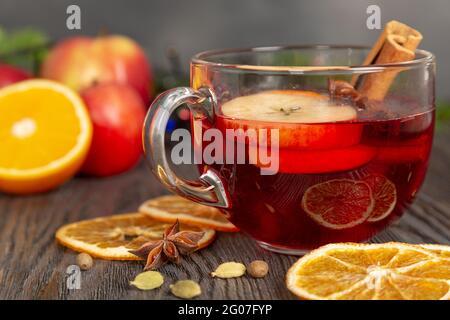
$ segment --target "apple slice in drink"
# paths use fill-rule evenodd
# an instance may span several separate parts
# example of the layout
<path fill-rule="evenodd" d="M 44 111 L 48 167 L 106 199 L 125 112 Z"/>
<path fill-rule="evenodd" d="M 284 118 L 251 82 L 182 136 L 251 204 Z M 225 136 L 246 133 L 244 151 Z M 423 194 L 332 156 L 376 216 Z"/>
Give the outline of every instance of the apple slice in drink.
<path fill-rule="evenodd" d="M 267 129 L 267 138 L 255 148 L 271 147 L 270 129 L 277 129 L 279 136 L 278 144 L 279 150 L 279 167 L 281 172 L 296 173 L 323 173 L 337 171 L 348 170 L 358 167 L 367 162 L 374 156 L 375 152 L 372 148 L 359 144 L 362 132 L 362 125 L 351 121 L 356 120 L 356 110 L 351 106 L 330 104 L 328 97 L 314 92 L 290 90 L 268 91 L 236 98 L 222 105 L 223 117 L 218 117 L 217 125 L 223 132 L 227 129 L 241 129 L 245 132 L 254 130 L 264 138 L 265 134 L 261 129 Z"/>

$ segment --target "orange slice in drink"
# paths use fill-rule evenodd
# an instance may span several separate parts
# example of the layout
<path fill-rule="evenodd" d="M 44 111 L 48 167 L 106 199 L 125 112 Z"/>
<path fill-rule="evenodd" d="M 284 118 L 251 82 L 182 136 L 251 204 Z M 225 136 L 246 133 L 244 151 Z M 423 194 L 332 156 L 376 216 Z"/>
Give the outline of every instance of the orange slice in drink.
<path fill-rule="evenodd" d="M 370 222 L 375 222 L 383 219 L 387 217 L 392 211 L 395 207 L 397 199 L 396 187 L 392 182 L 382 175 L 377 174 L 375 175 L 370 175 L 363 180 L 370 186 L 372 191 L 372 195 L 374 199 L 374 207 L 372 212 L 368 220 Z"/>
<path fill-rule="evenodd" d="M 419 246 L 397 243 L 371 244 L 336 243 L 324 246 L 313 251 L 298 260 L 289 270 L 286 277 L 287 288 L 301 299 L 352 300 L 450 300 L 450 259 L 439 252 L 448 252 L 448 249 L 434 252 Z"/>
<path fill-rule="evenodd" d="M 87 111 L 82 100 L 74 91 L 56 82 L 45 80 L 28 80 L 5 87 L 0 90 L 0 191 L 19 194 L 47 191 L 63 183 L 75 174 L 84 161 L 91 143 L 92 133 L 92 125 Z"/>
<path fill-rule="evenodd" d="M 162 239 L 164 230 L 168 228 L 171 224 L 158 221 L 142 213 L 130 213 L 98 218 L 72 223 L 61 227 L 56 233 L 56 238 L 61 244 L 78 252 L 84 252 L 101 259 L 112 260 L 139 260 L 142 259 L 130 253 L 129 250 L 135 250 L 142 246 L 147 241 Z M 180 230 L 201 231 L 205 233 L 199 244 L 199 249 L 206 247 L 215 239 L 215 231 L 211 229 L 197 227 L 180 224 Z"/>
<path fill-rule="evenodd" d="M 302 207 L 307 214 L 315 221 L 322 226 L 332 229 L 341 229 L 350 228 L 366 221 L 373 209 L 374 203 L 371 190 L 368 184 L 362 181 L 356 181 L 348 179 L 335 179 L 314 185 L 308 188 L 304 194 L 302 200 Z"/>
<path fill-rule="evenodd" d="M 156 220 L 173 223 L 178 219 L 183 224 L 197 226 L 228 232 L 234 232 L 239 230 L 230 222 L 229 222 L 223 213 L 215 208 L 199 204 L 176 195 L 169 195 L 159 197 L 146 201 L 140 206 L 139 211 L 148 215 Z"/>

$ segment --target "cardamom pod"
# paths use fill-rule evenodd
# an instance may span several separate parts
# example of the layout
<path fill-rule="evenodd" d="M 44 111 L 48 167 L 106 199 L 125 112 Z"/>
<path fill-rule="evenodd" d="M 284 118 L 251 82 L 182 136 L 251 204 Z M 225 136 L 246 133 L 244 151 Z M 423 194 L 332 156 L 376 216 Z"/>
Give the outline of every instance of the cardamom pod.
<path fill-rule="evenodd" d="M 246 266 L 241 263 L 233 262 L 226 262 L 219 265 L 214 272 L 210 273 L 213 277 L 226 278 L 230 278 L 239 277 L 245 274 L 246 270 Z"/>
<path fill-rule="evenodd" d="M 201 294 L 201 288 L 198 283 L 192 280 L 179 280 L 174 284 L 170 285 L 170 290 L 172 294 L 180 298 L 187 299 L 191 299 Z"/>
<path fill-rule="evenodd" d="M 151 290 L 157 288 L 158 288 L 164 283 L 164 279 L 160 272 L 154 271 L 146 271 L 148 272 L 144 272 L 137 275 L 134 280 L 130 282 L 130 284 L 142 290 Z"/>

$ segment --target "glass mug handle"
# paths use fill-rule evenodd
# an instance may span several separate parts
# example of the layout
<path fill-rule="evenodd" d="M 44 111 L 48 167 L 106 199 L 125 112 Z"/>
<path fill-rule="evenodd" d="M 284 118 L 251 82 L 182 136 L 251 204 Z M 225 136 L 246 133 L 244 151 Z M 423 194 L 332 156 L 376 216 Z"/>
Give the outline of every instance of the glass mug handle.
<path fill-rule="evenodd" d="M 187 180 L 177 176 L 171 169 L 167 159 L 165 147 L 165 130 L 170 116 L 180 105 L 187 104 L 192 113 L 205 115 L 210 120 L 213 115 L 213 108 L 215 104 L 215 100 L 209 89 L 205 88 L 197 90 L 187 87 L 181 87 L 169 90 L 159 95 L 152 104 L 146 116 L 143 129 L 143 141 L 145 157 L 156 177 L 170 190 L 182 196 L 190 199 L 201 204 L 223 208 L 231 208 L 231 203 L 225 185 L 215 170 L 210 168 L 195 181 Z"/>

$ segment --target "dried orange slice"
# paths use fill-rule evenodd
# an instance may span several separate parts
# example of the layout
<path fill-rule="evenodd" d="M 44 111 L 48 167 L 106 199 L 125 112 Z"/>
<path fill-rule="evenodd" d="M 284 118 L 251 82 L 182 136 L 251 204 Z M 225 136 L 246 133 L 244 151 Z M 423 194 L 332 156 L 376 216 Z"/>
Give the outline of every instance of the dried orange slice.
<path fill-rule="evenodd" d="M 234 232 L 239 230 L 230 222 L 229 222 L 223 213 L 215 208 L 199 204 L 176 195 L 167 195 L 148 200 L 139 207 L 139 211 L 148 215 L 157 220 L 166 222 L 173 223 L 178 219 L 182 223 L 189 225 L 199 226 L 227 232 Z"/>
<path fill-rule="evenodd" d="M 158 240 L 162 239 L 164 230 L 171 225 L 153 219 L 145 214 L 139 213 L 129 213 L 80 221 L 62 226 L 56 233 L 56 239 L 63 245 L 76 251 L 87 253 L 95 257 L 108 260 L 140 260 L 140 258 L 128 252 L 137 249 L 146 242 L 152 240 Z M 210 244 L 215 238 L 215 230 L 180 224 L 180 230 L 202 231 L 205 233 L 199 244 L 199 248 L 203 248 Z"/>
<path fill-rule="evenodd" d="M 311 218 L 322 226 L 333 229 L 343 229 L 352 227 L 362 223 L 368 218 L 372 211 L 374 204 L 371 190 L 368 184 L 362 181 L 356 181 L 348 179 L 335 179 L 314 185 L 307 189 L 302 198 L 302 207 Z"/>
<path fill-rule="evenodd" d="M 446 258 L 439 250 L 435 251 L 424 249 L 424 247 L 400 243 L 368 244 L 339 243 L 324 246 L 311 252 L 298 260 L 288 271 L 286 280 L 288 289 L 302 299 L 353 300 L 450 300 L 450 259 Z"/>
<path fill-rule="evenodd" d="M 0 190 L 9 193 L 22 194 L 47 191 L 63 183 L 76 173 L 86 157 L 92 138 L 92 124 L 87 110 L 82 100 L 74 91 L 56 82 L 45 80 L 28 80 L 5 87 L 0 90 Z"/>
<path fill-rule="evenodd" d="M 372 195 L 374 199 L 374 206 L 373 210 L 368 219 L 369 222 L 375 222 L 381 220 L 385 218 L 391 213 L 394 208 L 396 204 L 397 199 L 396 188 L 392 182 L 382 175 L 377 174 L 375 175 L 371 175 L 365 178 L 364 180 L 370 187 L 372 191 Z"/>

